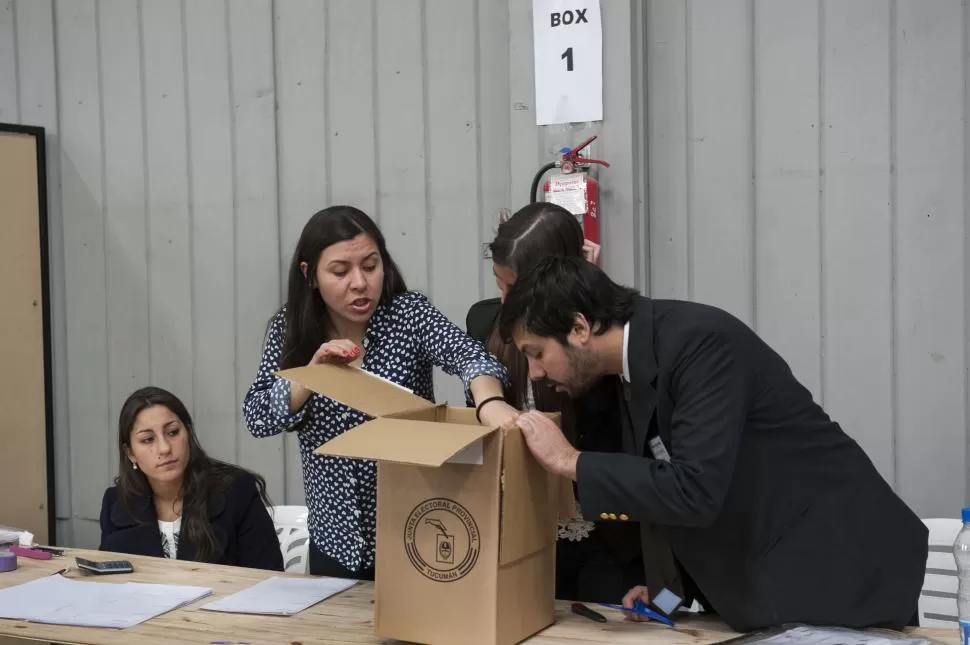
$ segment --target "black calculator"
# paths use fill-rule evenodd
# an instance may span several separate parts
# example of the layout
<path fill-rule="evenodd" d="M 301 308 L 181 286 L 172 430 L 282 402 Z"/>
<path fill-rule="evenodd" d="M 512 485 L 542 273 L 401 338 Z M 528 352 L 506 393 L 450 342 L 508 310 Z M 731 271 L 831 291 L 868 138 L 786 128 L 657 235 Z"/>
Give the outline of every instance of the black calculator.
<path fill-rule="evenodd" d="M 75 560 L 78 568 L 99 575 L 107 574 L 130 573 L 134 571 L 133 565 L 128 560 L 106 561 L 94 561 L 76 556 Z"/>

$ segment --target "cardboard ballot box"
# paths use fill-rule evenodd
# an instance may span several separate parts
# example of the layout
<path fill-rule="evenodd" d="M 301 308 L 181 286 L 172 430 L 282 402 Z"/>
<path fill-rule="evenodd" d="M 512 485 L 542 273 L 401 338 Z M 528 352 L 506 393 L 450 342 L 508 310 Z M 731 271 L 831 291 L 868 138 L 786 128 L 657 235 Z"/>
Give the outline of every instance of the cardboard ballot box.
<path fill-rule="evenodd" d="M 518 429 L 502 431 L 480 425 L 473 409 L 435 405 L 397 385 L 356 368 L 331 365 L 316 365 L 281 371 L 278 375 L 374 417 L 317 448 L 317 454 L 378 460 L 377 544 L 374 625 L 378 636 L 420 643 L 515 644 L 554 623 L 555 546 L 559 513 L 568 514 L 573 491 L 564 479 L 547 473 L 533 457 Z"/>

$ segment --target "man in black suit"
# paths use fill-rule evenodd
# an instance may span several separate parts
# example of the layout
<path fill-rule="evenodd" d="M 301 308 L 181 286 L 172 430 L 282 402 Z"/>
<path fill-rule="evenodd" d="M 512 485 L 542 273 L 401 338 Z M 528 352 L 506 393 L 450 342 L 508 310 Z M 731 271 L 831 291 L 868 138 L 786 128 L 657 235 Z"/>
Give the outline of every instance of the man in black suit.
<path fill-rule="evenodd" d="M 739 320 L 721 310 L 692 302 L 648 299 L 616 284 L 590 262 L 551 257 L 518 279 L 506 296 L 500 319 L 500 333 L 527 355 L 531 379 L 544 381 L 575 398 L 605 375 L 621 375 L 626 389 L 628 424 L 622 453 L 579 452 L 569 443 L 555 425 L 535 413 L 522 414 L 518 423 L 534 455 L 549 470 L 577 481 L 580 505 L 586 518 L 648 522 L 664 529 L 688 589 L 735 630 L 744 631 L 792 622 L 862 628 L 876 625 L 898 629 L 915 623 L 927 556 L 927 529 L 885 482 L 861 448 L 813 401 L 811 393 L 796 380 L 785 361 Z M 623 601 L 630 607 L 635 596 L 651 597 L 645 589 L 636 589 Z"/>

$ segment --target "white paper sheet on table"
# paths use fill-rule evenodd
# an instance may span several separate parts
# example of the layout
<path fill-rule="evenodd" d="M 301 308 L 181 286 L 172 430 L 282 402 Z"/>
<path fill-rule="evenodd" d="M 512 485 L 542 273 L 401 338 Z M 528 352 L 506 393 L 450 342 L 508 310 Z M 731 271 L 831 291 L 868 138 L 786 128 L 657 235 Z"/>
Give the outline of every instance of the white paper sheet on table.
<path fill-rule="evenodd" d="M 357 581 L 334 578 L 303 578 L 274 576 L 233 594 L 202 606 L 202 609 L 222 612 L 290 616 L 353 586 Z"/>
<path fill-rule="evenodd" d="M 814 627 L 801 625 L 790 628 L 779 634 L 752 640 L 757 645 L 930 645 L 929 641 L 916 637 L 901 634 L 890 636 L 875 632 L 867 632 L 838 628 Z"/>
<path fill-rule="evenodd" d="M 136 583 L 89 582 L 72 580 L 58 574 L 37 579 L 30 582 L 0 590 L 0 617 L 49 624 L 92 627 L 125 628 L 133 626 L 211 594 L 211 589 L 202 587 Z"/>

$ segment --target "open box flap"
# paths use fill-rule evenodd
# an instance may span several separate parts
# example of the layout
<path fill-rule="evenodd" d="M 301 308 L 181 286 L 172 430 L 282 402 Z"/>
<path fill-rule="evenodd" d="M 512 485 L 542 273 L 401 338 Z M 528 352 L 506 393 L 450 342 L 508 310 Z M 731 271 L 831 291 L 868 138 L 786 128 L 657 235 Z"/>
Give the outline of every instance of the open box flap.
<path fill-rule="evenodd" d="M 439 467 L 467 446 L 495 431 L 488 427 L 385 418 L 380 418 L 362 424 L 338 436 L 316 449 L 316 454 L 383 461 L 422 466 Z"/>
<path fill-rule="evenodd" d="M 355 367 L 341 365 L 319 364 L 279 371 L 276 375 L 299 384 L 314 392 L 324 395 L 354 409 L 374 417 L 378 417 L 388 414 L 431 407 L 435 405 L 405 388 Z"/>

